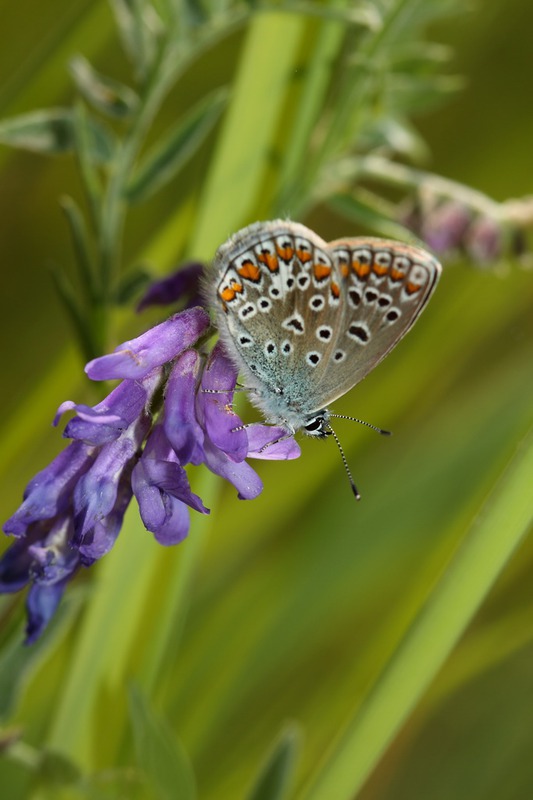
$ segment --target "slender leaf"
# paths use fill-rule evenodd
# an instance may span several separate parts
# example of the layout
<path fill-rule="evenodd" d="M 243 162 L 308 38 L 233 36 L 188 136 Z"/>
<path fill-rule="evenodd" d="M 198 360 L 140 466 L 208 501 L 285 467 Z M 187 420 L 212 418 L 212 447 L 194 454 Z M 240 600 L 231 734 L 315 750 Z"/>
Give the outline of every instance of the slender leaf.
<path fill-rule="evenodd" d="M 141 81 L 145 80 L 150 66 L 153 60 L 156 49 L 157 38 L 160 33 L 161 22 L 152 5 L 144 0 L 110 0 L 110 4 L 114 14 L 123 48 L 135 68 L 137 76 Z"/>
<path fill-rule="evenodd" d="M 64 196 L 61 200 L 61 205 L 68 223 L 70 231 L 79 272 L 84 289 L 88 298 L 95 299 L 98 294 L 93 261 L 90 250 L 88 236 L 84 219 L 78 206 L 72 198 L 68 196 Z"/>
<path fill-rule="evenodd" d="M 58 294 L 71 321 L 74 330 L 77 336 L 83 355 L 87 361 L 99 354 L 95 349 L 87 317 L 80 304 L 77 293 L 69 280 L 63 270 L 55 266 L 51 270 L 51 274 Z"/>
<path fill-rule="evenodd" d="M 370 149 L 381 148 L 385 147 L 390 151 L 399 155 L 412 162 L 417 163 L 427 162 L 429 155 L 428 148 L 424 140 L 412 125 L 404 117 L 388 115 L 377 119 L 365 136 L 364 144 Z"/>
<path fill-rule="evenodd" d="M 247 800 L 283 800 L 287 795 L 291 783 L 300 746 L 301 735 L 298 727 L 291 725 L 282 732 L 268 756 L 249 795 Z"/>
<path fill-rule="evenodd" d="M 44 154 L 55 154 L 72 150 L 72 138 L 71 115 L 70 109 L 54 108 L 45 110 L 33 112 L 4 120 L 0 124 L 0 142 L 12 146 Z"/>
<path fill-rule="evenodd" d="M 84 98 L 97 110 L 112 117 L 121 118 L 130 116 L 138 106 L 139 100 L 138 96 L 131 88 L 96 71 L 87 59 L 79 56 L 71 61 L 70 70 L 78 88 Z"/>
<path fill-rule="evenodd" d="M 75 106 L 73 114 L 75 145 L 75 151 L 89 208 L 94 230 L 98 231 L 100 227 L 103 187 L 101 179 L 91 155 L 89 130 L 90 126 L 90 118 L 83 103 L 79 101 Z"/>
<path fill-rule="evenodd" d="M 413 235 L 405 228 L 392 220 L 390 214 L 386 214 L 386 208 L 381 209 L 376 205 L 372 205 L 368 194 L 363 197 L 363 193 L 360 189 L 356 194 L 335 194 L 328 201 L 328 205 L 351 221 L 382 236 L 408 241 L 413 239 Z M 386 205 L 385 201 L 381 201 L 382 205 Z"/>
<path fill-rule="evenodd" d="M 289 0 L 284 5 L 285 10 L 298 14 L 321 18 L 328 21 L 341 22 L 345 24 L 365 27 L 374 30 L 379 28 L 381 21 L 381 16 L 374 3 L 362 0 L 356 3 L 348 3 L 344 5 L 322 4 L 305 0 Z"/>
<path fill-rule="evenodd" d="M 218 119 L 227 99 L 227 90 L 221 89 L 210 94 L 199 102 L 146 156 L 133 177 L 127 191 L 128 198 L 135 203 L 143 201 L 172 179 L 180 169 L 199 147 L 212 129 Z"/>
<path fill-rule="evenodd" d="M 131 687 L 129 694 L 129 703 L 134 735 L 138 763 L 145 772 L 155 800 L 192 800 L 196 797 L 195 780 L 190 763 L 183 749 L 168 726 L 150 707 L 146 699 L 137 687 Z"/>
<path fill-rule="evenodd" d="M 0 143 L 26 150 L 49 155 L 53 155 L 73 151 L 75 144 L 75 138 L 73 128 L 73 112 L 69 109 L 60 107 L 35 111 L 0 121 Z M 87 134 L 87 155 L 93 163 L 106 163 L 111 157 L 113 150 L 112 142 L 109 134 L 100 124 L 93 120 L 89 120 Z"/>
<path fill-rule="evenodd" d="M 132 299 L 142 291 L 152 279 L 152 277 L 146 268 L 139 267 L 130 270 L 120 279 L 114 294 L 114 301 L 119 305 L 125 305 L 131 303 Z"/>

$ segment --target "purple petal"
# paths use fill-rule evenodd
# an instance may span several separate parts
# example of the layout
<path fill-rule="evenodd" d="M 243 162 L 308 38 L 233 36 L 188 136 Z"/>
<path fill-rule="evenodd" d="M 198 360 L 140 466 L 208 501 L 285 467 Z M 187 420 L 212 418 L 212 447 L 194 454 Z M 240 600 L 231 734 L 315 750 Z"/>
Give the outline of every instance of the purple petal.
<path fill-rule="evenodd" d="M 66 448 L 43 470 L 30 481 L 24 493 L 24 501 L 16 512 L 3 526 L 4 532 L 23 537 L 29 524 L 40 520 L 50 519 L 64 511 L 70 503 L 73 489 L 81 474 L 87 470 L 94 459 L 91 448 L 86 447 L 82 442 L 73 442 Z"/>
<path fill-rule="evenodd" d="M 198 410 L 203 426 L 212 442 L 215 446 L 223 451 L 233 460 L 239 462 L 245 459 L 248 449 L 248 439 L 245 429 L 234 430 L 242 425 L 242 421 L 232 410 L 233 392 L 237 377 L 237 371 L 225 353 L 221 343 L 217 343 L 210 355 L 202 376 L 201 386 L 198 395 Z"/>
<path fill-rule="evenodd" d="M 68 422 L 64 432 L 65 437 L 83 441 L 94 446 L 100 446 L 118 438 L 123 431 L 140 415 L 147 403 L 148 393 L 146 386 L 142 383 L 132 380 L 125 380 L 120 383 L 104 400 L 93 408 L 82 404 L 76 404 L 71 401 L 67 401 L 60 406 L 57 413 L 55 423 L 56 424 L 61 414 L 69 410 L 75 410 L 78 414 Z"/>
<path fill-rule="evenodd" d="M 110 512 L 103 518 L 95 521 L 94 527 L 88 531 L 79 546 L 79 551 L 81 562 L 84 566 L 89 566 L 111 550 L 120 532 L 123 522 L 124 515 L 132 497 L 131 478 L 131 463 L 121 476 L 116 494 L 115 502 Z"/>
<path fill-rule="evenodd" d="M 248 457 L 260 459 L 277 460 L 289 460 L 297 458 L 302 454 L 299 446 L 292 436 L 288 437 L 286 429 L 279 427 L 275 427 L 258 424 L 248 425 L 246 431 L 248 436 L 249 448 Z"/>
<path fill-rule="evenodd" d="M 131 462 L 146 431 L 147 423 L 143 420 L 144 424 L 140 423 L 118 439 L 102 447 L 93 465 L 80 479 L 75 488 L 73 497 L 74 505 L 75 544 L 79 546 L 93 541 L 95 526 L 101 523 L 112 512 L 116 502 L 119 482 L 123 474 L 132 467 Z"/>
<path fill-rule="evenodd" d="M 142 520 L 147 530 L 153 532 L 157 541 L 167 545 L 177 543 L 187 536 L 189 526 L 189 513 L 184 503 L 177 498 L 161 490 L 159 486 L 151 482 L 146 465 L 152 459 L 147 459 L 138 463 L 133 471 L 132 482 L 135 495 L 138 501 Z"/>
<path fill-rule="evenodd" d="M 26 602 L 28 620 L 26 630 L 26 638 L 25 643 L 30 644 L 40 637 L 50 620 L 56 610 L 65 588 L 66 582 L 47 585 L 34 584 L 29 590 Z"/>
<path fill-rule="evenodd" d="M 201 305 L 200 292 L 200 282 L 205 266 L 199 262 L 192 262 L 183 266 L 169 276 L 151 284 L 137 306 L 139 312 L 152 305 L 168 305 L 176 302 L 186 296 L 191 297 L 188 306 Z"/>
<path fill-rule="evenodd" d="M 218 449 L 207 439 L 204 448 L 206 465 L 213 473 L 222 477 L 232 483 L 238 491 L 238 495 L 239 499 L 253 499 L 261 493 L 263 486 L 259 477 L 255 471 L 244 461 L 237 463 L 231 460 L 223 451 Z"/>
<path fill-rule="evenodd" d="M 33 544 L 29 545 L 28 551 L 32 558 L 32 562 L 30 571 L 32 579 L 39 584 L 55 584 L 69 579 L 79 565 L 79 554 L 71 545 L 73 533 L 73 525 L 70 515 L 65 515 L 56 519 L 44 538 L 42 537 Z"/>
<path fill-rule="evenodd" d="M 154 533 L 155 539 L 162 545 L 169 546 L 177 544 L 183 540 L 188 534 L 190 526 L 190 513 L 188 507 L 178 499 L 169 497 L 170 502 L 168 507 L 166 520 Z"/>
<path fill-rule="evenodd" d="M 103 380 L 119 378 L 139 379 L 144 377 L 155 367 L 160 366 L 176 357 L 180 353 L 195 343 L 208 328 L 210 323 L 208 314 L 201 308 L 197 307 L 174 315 L 164 322 L 152 328 L 140 336 L 118 346 L 113 353 L 93 360 L 87 364 L 85 370 L 88 376 L 94 380 Z"/>
<path fill-rule="evenodd" d="M 486 216 L 481 216 L 474 220 L 467 233 L 466 240 L 466 246 L 468 254 L 479 264 L 485 264 L 497 261 L 501 255 L 502 249 L 502 229 L 501 224 L 494 219 Z"/>
<path fill-rule="evenodd" d="M 32 562 L 32 557 L 28 549 L 28 542 L 25 537 L 14 542 L 2 555 L 0 559 L 0 592 L 9 593 L 17 591 L 24 587 L 30 578 L 30 569 Z"/>
<path fill-rule="evenodd" d="M 184 513 L 177 510 L 176 502 L 185 503 L 201 513 L 209 513 L 198 496 L 191 491 L 187 475 L 184 469 L 178 462 L 175 454 L 165 435 L 163 428 L 159 425 L 152 432 L 142 457 L 133 470 L 132 479 L 132 487 L 139 504 L 141 516 L 147 529 L 155 533 L 157 540 L 164 528 L 166 543 L 178 541 L 185 535 L 182 528 L 173 533 L 170 521 L 176 513 L 181 523 L 185 517 Z"/>
<path fill-rule="evenodd" d="M 200 498 L 191 491 L 187 475 L 184 468 L 177 463 L 168 461 L 158 461 L 154 459 L 147 458 L 142 460 L 146 479 L 151 484 L 158 487 L 161 491 L 174 497 L 185 503 L 195 510 L 201 513 L 209 513 L 208 509 L 204 506 Z"/>
<path fill-rule="evenodd" d="M 178 457 L 179 461 L 182 465 L 189 463 L 200 464 L 203 460 L 203 447 L 204 433 L 196 418 L 196 391 L 201 361 L 199 354 L 193 350 L 187 350 L 176 360 L 169 377 L 166 388 L 165 401 L 164 429 L 167 437 Z"/>
<path fill-rule="evenodd" d="M 167 509 L 165 505 L 165 499 L 158 487 L 150 483 L 146 475 L 144 468 L 144 461 L 140 460 L 135 466 L 132 473 L 132 484 L 133 492 L 137 500 L 141 517 L 146 529 L 152 532 L 156 530 L 165 522 L 167 515 Z"/>
<path fill-rule="evenodd" d="M 461 247 L 465 233 L 471 221 L 471 212 L 467 207 L 455 201 L 446 202 L 427 212 L 422 225 L 422 238 L 436 253 L 446 253 Z"/>

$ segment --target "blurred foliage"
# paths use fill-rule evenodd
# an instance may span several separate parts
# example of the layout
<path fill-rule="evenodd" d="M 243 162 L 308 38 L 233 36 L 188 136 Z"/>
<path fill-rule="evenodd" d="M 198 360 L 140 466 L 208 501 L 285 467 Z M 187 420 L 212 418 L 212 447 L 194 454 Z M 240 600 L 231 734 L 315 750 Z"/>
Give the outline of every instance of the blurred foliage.
<path fill-rule="evenodd" d="M 0 706 L 2 715 L 0 785 L 8 798 L 169 797 L 172 783 L 183 786 L 181 797 L 361 798 L 530 798 L 532 789 L 530 698 L 532 687 L 532 545 L 521 538 L 531 521 L 531 464 L 533 277 L 508 256 L 494 269 L 474 269 L 464 256 L 450 260 L 430 308 L 414 331 L 374 374 L 335 407 L 395 430 L 389 442 L 346 423 L 340 432 L 364 499 L 355 506 L 334 447 L 309 441 L 297 463 L 260 464 L 266 491 L 247 505 L 208 476 L 190 476 L 213 510 L 210 518 L 196 520 L 187 542 L 168 550 L 152 542 L 132 509 L 115 550 L 71 589 L 49 633 L 31 649 L 21 647 L 23 608 L 19 598 L 1 597 Z M 5 17 L 1 37 L 0 139 L 37 152 L 1 147 L 4 359 L 3 430 L 0 491 L 4 518 L 13 511 L 25 483 L 60 447 L 48 423 L 64 397 L 91 398 L 59 296 L 67 303 L 86 353 L 153 322 L 154 311 L 137 320 L 117 300 L 142 285 L 147 267 L 162 274 L 186 258 L 209 258 L 229 233 L 256 219 L 284 215 L 304 221 L 326 239 L 369 231 L 408 235 L 393 211 L 400 197 L 393 173 L 363 172 L 366 154 L 416 165 L 410 190 L 417 191 L 421 169 L 430 169 L 499 201 L 531 193 L 530 153 L 533 115 L 524 100 L 533 91 L 529 34 L 533 10 L 525 0 L 474 4 L 468 14 L 453 0 L 255 4 L 126 0 L 40 4 L 26 0 Z M 78 155 L 50 159 L 41 152 L 71 149 Z M 448 44 L 457 51 L 450 68 Z"/>

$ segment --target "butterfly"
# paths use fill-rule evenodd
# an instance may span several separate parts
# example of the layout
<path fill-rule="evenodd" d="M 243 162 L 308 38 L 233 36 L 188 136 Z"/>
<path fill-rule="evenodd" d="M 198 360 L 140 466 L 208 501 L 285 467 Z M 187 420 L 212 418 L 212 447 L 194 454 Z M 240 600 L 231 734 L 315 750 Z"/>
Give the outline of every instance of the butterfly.
<path fill-rule="evenodd" d="M 421 248 L 391 240 L 369 237 L 339 239 L 328 243 L 302 224 L 283 220 L 254 223 L 236 233 L 217 250 L 211 270 L 209 285 L 210 304 L 215 312 L 218 330 L 226 351 L 243 377 L 251 402 L 261 410 L 268 422 L 283 426 L 290 435 L 301 428 L 309 435 L 321 438 L 333 434 L 329 405 L 362 380 L 393 348 L 415 323 L 433 293 L 441 273 L 441 266 L 433 256 Z"/>

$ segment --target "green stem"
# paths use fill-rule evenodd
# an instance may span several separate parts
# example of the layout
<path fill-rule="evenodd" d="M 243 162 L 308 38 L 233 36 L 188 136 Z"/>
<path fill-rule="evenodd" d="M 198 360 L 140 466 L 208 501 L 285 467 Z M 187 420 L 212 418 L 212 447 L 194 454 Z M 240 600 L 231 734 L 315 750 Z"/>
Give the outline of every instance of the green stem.
<path fill-rule="evenodd" d="M 400 164 L 379 156 L 372 155 L 353 160 L 350 167 L 349 163 L 338 171 L 343 174 L 345 180 L 350 178 L 369 179 L 396 188 L 404 190 L 419 190 L 430 189 L 433 194 L 449 198 L 460 202 L 479 213 L 498 218 L 502 216 L 503 206 L 481 192 L 449 179 L 421 170 Z"/>
<path fill-rule="evenodd" d="M 307 160 L 305 173 L 296 196 L 302 199 L 296 211 L 301 214 L 310 203 L 314 187 L 320 184 L 320 175 L 323 169 L 343 147 L 346 131 L 350 130 L 350 141 L 355 142 L 365 114 L 370 104 L 369 97 L 375 87 L 377 55 L 386 47 L 388 41 L 401 21 L 402 15 L 420 0 L 397 0 L 385 14 L 380 27 L 367 33 L 357 44 L 357 65 L 344 71 L 339 77 L 341 88 L 334 101 L 334 108 L 331 113 L 331 121 L 318 151 Z M 340 60 L 344 67 L 345 60 Z"/>
<path fill-rule="evenodd" d="M 103 201 L 100 232 L 100 278 L 105 309 L 109 309 L 114 288 L 117 282 L 120 263 L 122 237 L 127 209 L 125 190 L 131 176 L 131 172 L 146 135 L 167 94 L 192 62 L 200 57 L 204 50 L 244 21 L 248 15 L 241 12 L 228 14 L 222 29 L 220 25 L 206 26 L 194 31 L 189 31 L 186 38 L 178 33 L 176 28 L 169 30 L 162 44 L 148 80 L 135 118 L 116 156 Z M 106 310 L 97 316 L 107 329 L 109 316 Z"/>

